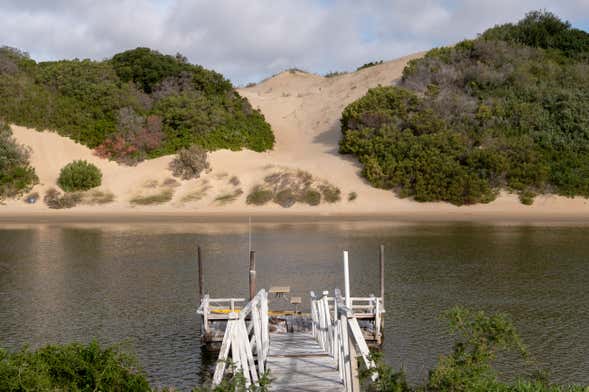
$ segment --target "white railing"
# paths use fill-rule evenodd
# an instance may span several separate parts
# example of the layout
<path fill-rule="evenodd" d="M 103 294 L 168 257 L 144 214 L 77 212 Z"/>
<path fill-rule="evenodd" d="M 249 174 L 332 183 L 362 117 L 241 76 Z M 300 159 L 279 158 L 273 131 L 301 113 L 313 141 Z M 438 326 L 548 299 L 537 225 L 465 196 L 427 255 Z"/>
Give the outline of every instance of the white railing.
<path fill-rule="evenodd" d="M 341 379 L 347 391 L 356 391 L 354 385 L 357 380 L 356 356 L 361 356 L 367 369 L 373 368 L 375 364 L 370 358 L 370 352 L 357 320 L 357 314 L 350 308 L 346 307 L 338 289 L 335 289 L 335 297 L 328 297 L 328 292 L 324 291 L 319 298 L 311 291 L 312 332 L 322 348 L 332 356 L 337 365 Z M 379 300 L 372 300 L 376 297 L 363 298 L 358 297 L 349 299 L 358 301 L 372 301 L 377 309 Z"/>
<path fill-rule="evenodd" d="M 213 378 L 213 386 L 220 384 L 226 371 L 230 351 L 231 353 L 231 360 L 236 371 L 242 371 L 247 385 L 256 384 L 261 376 L 265 373 L 265 365 L 269 347 L 268 310 L 267 292 L 262 288 L 254 298 L 237 313 L 232 311 L 228 315 L 228 319 Z"/>

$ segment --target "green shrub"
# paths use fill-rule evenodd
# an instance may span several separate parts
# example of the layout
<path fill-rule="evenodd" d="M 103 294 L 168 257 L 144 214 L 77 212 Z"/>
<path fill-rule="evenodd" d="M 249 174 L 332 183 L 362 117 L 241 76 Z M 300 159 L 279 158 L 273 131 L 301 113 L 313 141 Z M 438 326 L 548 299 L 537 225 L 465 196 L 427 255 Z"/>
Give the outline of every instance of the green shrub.
<path fill-rule="evenodd" d="M 102 179 L 102 173 L 96 166 L 86 161 L 79 160 L 71 163 L 62 168 L 57 182 L 61 189 L 67 192 L 85 191 L 97 187 L 101 185 Z"/>
<path fill-rule="evenodd" d="M 189 148 L 180 150 L 177 155 L 170 163 L 169 167 L 175 177 L 179 177 L 185 180 L 187 180 L 200 177 L 202 171 L 209 168 L 209 164 L 207 160 L 207 152 L 198 145 L 194 145 Z"/>
<path fill-rule="evenodd" d="M 306 190 L 305 190 L 302 197 L 300 201 L 312 206 L 316 206 L 320 204 L 321 202 L 321 193 L 316 190 L 312 189 L 308 189 Z"/>
<path fill-rule="evenodd" d="M 81 195 L 81 203 L 91 205 L 102 205 L 112 203 L 115 199 L 114 193 L 98 190 L 92 190 L 87 192 L 86 192 Z"/>
<path fill-rule="evenodd" d="M 197 144 L 208 150 L 224 148 L 236 150 L 246 148 L 257 151 L 272 149 L 275 140 L 271 128 L 259 111 L 253 109 L 247 100 L 239 95 L 222 75 L 188 63 L 183 56 L 168 56 L 146 48 L 139 48 L 117 54 L 110 60 L 101 61 L 81 60 L 66 60 L 37 63 L 18 50 L 3 48 L 0 52 L 0 65 L 7 72 L 0 72 L 0 116 L 12 123 L 42 129 L 51 129 L 95 150 L 99 156 L 128 164 L 134 164 L 141 160 L 175 153 L 179 150 Z"/>
<path fill-rule="evenodd" d="M 350 192 L 348 195 L 348 201 L 351 202 L 357 199 L 358 196 L 356 192 Z"/>
<path fill-rule="evenodd" d="M 65 193 L 63 194 L 54 188 L 51 188 L 46 191 L 44 198 L 44 201 L 49 208 L 54 209 L 67 209 L 72 208 L 79 204 L 82 200 L 82 196 L 80 192 Z"/>
<path fill-rule="evenodd" d="M 272 200 L 274 195 L 272 191 L 261 186 L 257 184 L 248 195 L 246 199 L 247 204 L 259 205 L 263 205 L 267 203 Z"/>
<path fill-rule="evenodd" d="M 341 190 L 335 186 L 330 184 L 323 184 L 319 186 L 319 188 L 323 196 L 323 198 L 326 202 L 331 203 L 335 203 L 341 200 Z"/>
<path fill-rule="evenodd" d="M 405 69 L 399 86 L 379 87 L 369 90 L 367 94 L 344 109 L 341 120 L 343 136 L 339 152 L 356 155 L 363 167 L 362 174 L 374 187 L 395 190 L 400 197 L 412 197 L 418 201 L 445 201 L 458 205 L 491 202 L 502 189 L 519 192 L 522 202 L 529 203 L 534 199 L 530 189 L 538 193 L 554 193 L 565 196 L 589 196 L 589 138 L 586 131 L 589 127 L 589 33 L 574 29 L 551 14 L 544 12 L 532 12 L 517 24 L 498 26 L 489 30 L 476 39 L 462 42 L 452 47 L 433 49 L 422 58 L 410 62 Z"/>
<path fill-rule="evenodd" d="M 4 122 L 0 121 L 0 200 L 17 197 L 29 191 L 39 181 L 34 169 L 29 165 L 29 152 L 24 146 L 18 145 L 12 136 L 11 129 Z"/>
<path fill-rule="evenodd" d="M 380 61 L 375 61 L 366 63 L 357 68 L 357 71 L 378 65 L 382 64 L 383 62 L 383 60 L 378 60 Z"/>
<path fill-rule="evenodd" d="M 79 391 L 84 392 L 99 391 L 151 391 L 145 374 L 137 368 L 136 361 L 130 356 L 123 353 L 116 347 L 101 348 L 95 341 L 87 345 L 75 343 L 61 346 L 51 345 L 43 347 L 35 351 L 31 351 L 26 348 L 16 352 L 10 352 L 0 349 L 0 390 L 5 391 Z"/>
<path fill-rule="evenodd" d="M 275 194 L 273 200 L 275 203 L 285 208 L 289 208 L 293 206 L 296 202 L 296 198 L 292 190 L 290 189 L 284 189 Z"/>

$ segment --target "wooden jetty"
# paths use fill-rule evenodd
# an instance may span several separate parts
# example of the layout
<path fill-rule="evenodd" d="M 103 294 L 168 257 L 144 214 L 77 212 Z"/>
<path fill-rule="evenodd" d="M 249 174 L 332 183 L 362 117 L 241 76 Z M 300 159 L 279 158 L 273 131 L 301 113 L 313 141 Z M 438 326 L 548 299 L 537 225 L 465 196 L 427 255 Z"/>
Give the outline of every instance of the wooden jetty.
<path fill-rule="evenodd" d="M 213 386 L 218 385 L 228 372 L 242 371 L 248 385 L 257 384 L 263 375 L 270 374 L 270 390 L 283 391 L 359 391 L 358 360 L 362 361 L 367 369 L 375 366 L 370 358 L 369 343 L 380 345 L 382 341 L 382 333 L 384 306 L 381 287 L 381 297 L 351 297 L 349 285 L 348 254 L 344 251 L 345 296 L 339 290 L 323 291 L 320 296 L 310 293 L 310 315 L 294 314 L 295 319 L 309 318 L 310 329 L 294 328 L 294 332 L 284 332 L 272 331 L 271 314 L 268 308 L 268 292 L 263 288 L 253 295 L 252 280 L 255 288 L 255 273 L 250 266 L 250 301 L 246 303 L 244 298 L 211 298 L 207 295 L 203 295 L 198 312 L 202 318 L 202 339 L 205 344 L 221 344 L 213 378 Z M 381 265 L 383 251 L 381 246 Z"/>

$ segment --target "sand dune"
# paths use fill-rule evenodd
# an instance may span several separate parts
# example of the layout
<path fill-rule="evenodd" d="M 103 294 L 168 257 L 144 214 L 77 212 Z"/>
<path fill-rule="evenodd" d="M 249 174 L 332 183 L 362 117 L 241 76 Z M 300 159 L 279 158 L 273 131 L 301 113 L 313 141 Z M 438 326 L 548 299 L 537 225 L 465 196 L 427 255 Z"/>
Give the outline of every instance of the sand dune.
<path fill-rule="evenodd" d="M 369 88 L 381 85 L 391 85 L 399 79 L 407 62 L 422 54 L 415 54 L 352 73 L 330 78 L 299 72 L 283 72 L 255 86 L 239 90 L 255 107 L 260 109 L 272 126 L 276 136 L 276 145 L 273 151 L 263 152 L 221 150 L 210 154 L 211 171 L 197 180 L 185 181 L 173 188 L 174 196 L 170 202 L 155 206 L 133 206 L 129 202 L 132 198 L 160 192 L 167 188 L 161 184 L 171 176 L 167 168 L 172 156 L 164 157 L 144 162 L 134 167 L 123 166 L 97 157 L 88 148 L 51 132 L 41 132 L 13 125 L 14 135 L 20 143 L 30 146 L 32 162 L 40 178 L 40 183 L 34 190 L 43 193 L 48 188 L 54 186 L 61 167 L 75 159 L 85 159 L 99 166 L 103 173 L 102 190 L 112 192 L 116 201 L 105 206 L 82 205 L 66 211 L 51 211 L 41 202 L 31 206 L 20 200 L 12 200 L 0 207 L 0 216 L 81 215 L 136 215 L 163 214 L 183 216 L 190 215 L 255 214 L 290 215 L 360 215 L 417 217 L 434 219 L 509 218 L 566 218 L 583 219 L 589 217 L 589 204 L 585 198 L 537 197 L 533 206 L 522 206 L 515 195 L 503 194 L 492 204 L 458 207 L 443 203 L 420 203 L 398 198 L 391 192 L 373 188 L 359 176 L 360 167 L 353 158 L 337 154 L 337 146 L 340 135 L 339 120 L 341 112 L 346 105 L 364 95 Z M 299 169 L 307 171 L 317 178 L 326 180 L 340 188 L 343 196 L 339 203 L 311 206 L 298 204 L 287 209 L 272 203 L 260 207 L 248 206 L 245 201 L 249 190 L 266 176 L 282 168 Z M 234 194 L 240 189 L 244 192 L 233 201 L 223 204 L 215 200 L 220 196 Z M 358 198 L 351 202 L 347 201 L 348 192 L 357 192 Z M 230 180 L 234 176 L 239 179 L 239 185 L 232 184 Z M 191 194 L 193 201 L 185 201 Z"/>

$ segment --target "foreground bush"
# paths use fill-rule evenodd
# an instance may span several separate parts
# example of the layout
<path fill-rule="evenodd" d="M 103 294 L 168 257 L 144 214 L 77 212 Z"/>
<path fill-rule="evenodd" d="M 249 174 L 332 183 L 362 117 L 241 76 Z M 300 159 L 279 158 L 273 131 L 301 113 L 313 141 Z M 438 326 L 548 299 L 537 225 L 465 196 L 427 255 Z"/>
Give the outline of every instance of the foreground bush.
<path fill-rule="evenodd" d="M 194 145 L 189 148 L 180 150 L 177 155 L 170 163 L 170 169 L 175 177 L 179 177 L 185 180 L 187 180 L 200 177 L 201 172 L 209 168 L 209 164 L 207 158 L 207 153 L 204 149 L 197 145 Z"/>
<path fill-rule="evenodd" d="M 25 53 L 17 49 L 0 47 L 0 116 L 13 123 L 40 129 L 51 129 L 93 149 L 99 156 L 128 164 L 134 164 L 143 159 L 176 153 L 180 149 L 197 144 L 208 150 L 224 148 L 236 150 L 246 148 L 257 151 L 271 149 L 274 143 L 274 136 L 270 127 L 260 112 L 252 108 L 248 101 L 237 93 L 229 81 L 217 73 L 189 63 L 185 57 L 165 55 L 147 48 L 138 48 L 117 54 L 112 59 L 103 61 L 79 60 L 67 60 L 36 63 Z"/>
<path fill-rule="evenodd" d="M 71 163 L 62 168 L 58 180 L 58 184 L 60 188 L 67 192 L 85 191 L 97 187 L 101 185 L 102 179 L 102 173 L 96 166 L 86 161 L 79 160 Z"/>
<path fill-rule="evenodd" d="M 401 197 L 413 197 L 418 201 L 446 201 L 457 205 L 491 202 L 503 188 L 517 193 L 525 204 L 531 204 L 535 194 L 553 193 L 565 196 L 589 196 L 589 48 L 589 34 L 573 28 L 550 13 L 532 12 L 517 24 L 498 26 L 489 30 L 477 39 L 460 43 L 454 47 L 433 49 L 422 58 L 408 63 L 399 87 L 380 87 L 372 89 L 363 97 L 346 107 L 342 115 L 342 138 L 339 151 L 357 156 L 363 166 L 362 175 L 375 187 L 393 190 Z"/>
<path fill-rule="evenodd" d="M 527 352 L 513 324 L 507 315 L 501 313 L 489 315 L 481 311 L 476 312 L 457 306 L 444 313 L 444 317 L 449 321 L 451 332 L 457 335 L 452 352 L 446 355 L 441 355 L 437 366 L 430 370 L 427 385 L 409 386 L 402 371 L 397 372 L 383 362 L 381 353 L 372 353 L 377 368 L 369 370 L 364 369 L 361 374 L 365 390 L 384 392 L 409 392 L 413 391 L 452 392 L 586 392 L 589 387 L 552 385 L 545 378 L 521 377 L 513 383 L 501 382 L 492 364 L 499 352 L 510 351 L 518 353 L 523 359 L 527 359 Z M 375 374 L 379 376 L 373 383 L 371 378 Z"/>
<path fill-rule="evenodd" d="M 12 353 L 0 349 L 0 390 L 5 391 L 145 391 L 151 391 L 144 373 L 138 370 L 134 359 L 114 347 L 102 348 L 95 341 L 87 345 L 73 344 L 61 346 L 51 345 L 32 351 L 25 349 Z"/>
<path fill-rule="evenodd" d="M 8 125 L 0 121 L 0 200 L 17 197 L 29 191 L 38 181 L 35 171 L 29 164 L 29 152 L 25 147 L 18 145 L 12 136 L 12 133 Z"/>

